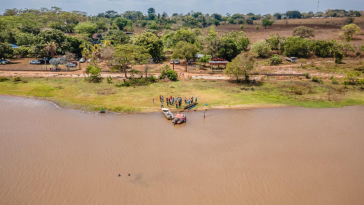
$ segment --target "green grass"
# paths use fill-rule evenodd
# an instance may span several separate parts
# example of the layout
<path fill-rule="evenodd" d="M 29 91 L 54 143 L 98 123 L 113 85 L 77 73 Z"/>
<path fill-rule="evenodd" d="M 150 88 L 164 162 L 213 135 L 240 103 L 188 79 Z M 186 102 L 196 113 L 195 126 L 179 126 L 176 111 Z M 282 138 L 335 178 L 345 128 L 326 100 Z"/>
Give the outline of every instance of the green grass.
<path fill-rule="evenodd" d="M 197 96 L 199 104 L 196 109 L 216 108 L 227 107 L 258 107 L 284 105 L 291 106 L 298 106 L 316 108 L 339 107 L 353 105 L 364 105 L 364 90 L 359 86 L 332 85 L 331 82 L 319 83 L 304 81 L 273 81 L 271 80 L 255 86 L 241 84 L 231 83 L 224 81 L 186 80 L 175 82 L 159 82 L 145 86 L 125 87 L 115 87 L 116 81 L 110 85 L 105 81 L 95 84 L 86 82 L 81 78 L 77 79 L 71 78 L 27 78 L 27 83 L 20 82 L 15 84 L 11 79 L 4 82 L 0 82 L 0 94 L 11 95 L 35 97 L 39 97 L 57 102 L 61 105 L 92 110 L 99 110 L 101 107 L 116 112 L 126 112 L 155 111 L 160 108 L 159 95 L 187 97 Z M 154 97 L 155 105 L 151 102 Z M 250 90 L 253 86 L 254 91 Z"/>

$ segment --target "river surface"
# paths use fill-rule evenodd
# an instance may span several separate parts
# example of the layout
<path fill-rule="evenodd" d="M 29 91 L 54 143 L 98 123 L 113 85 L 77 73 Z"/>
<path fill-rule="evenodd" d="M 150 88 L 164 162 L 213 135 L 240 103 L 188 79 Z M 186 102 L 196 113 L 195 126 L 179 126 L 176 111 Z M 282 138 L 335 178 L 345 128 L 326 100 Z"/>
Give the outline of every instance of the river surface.
<path fill-rule="evenodd" d="M 187 112 L 187 124 L 174 126 L 159 113 L 145 114 L 105 114 L 85 113 L 77 110 L 61 109 L 49 102 L 13 97 L 0 96 L 0 205 L 93 205 L 146 204 L 150 205 L 169 204 L 202 204 L 215 205 L 229 204 L 314 205 L 318 204 L 333 205 L 360 205 L 364 203 L 364 107 L 360 106 L 330 109 L 284 108 L 241 110 L 207 110 L 205 120 L 202 112 Z"/>

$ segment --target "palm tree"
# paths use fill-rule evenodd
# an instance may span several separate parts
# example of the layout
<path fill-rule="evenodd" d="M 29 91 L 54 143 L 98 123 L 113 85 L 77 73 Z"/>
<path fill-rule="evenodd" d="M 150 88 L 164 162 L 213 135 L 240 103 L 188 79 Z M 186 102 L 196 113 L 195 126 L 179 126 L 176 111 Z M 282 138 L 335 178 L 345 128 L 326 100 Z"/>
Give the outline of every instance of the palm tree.
<path fill-rule="evenodd" d="M 50 54 L 52 58 L 55 56 L 58 45 L 57 43 L 53 42 L 47 42 L 45 45 L 44 49 L 46 50 L 48 55 Z"/>
<path fill-rule="evenodd" d="M 82 53 L 82 57 L 86 60 L 87 64 L 88 62 L 87 60 L 91 57 L 92 51 L 92 46 L 91 44 L 87 42 L 83 42 L 81 45 L 82 49 L 83 47 Z"/>

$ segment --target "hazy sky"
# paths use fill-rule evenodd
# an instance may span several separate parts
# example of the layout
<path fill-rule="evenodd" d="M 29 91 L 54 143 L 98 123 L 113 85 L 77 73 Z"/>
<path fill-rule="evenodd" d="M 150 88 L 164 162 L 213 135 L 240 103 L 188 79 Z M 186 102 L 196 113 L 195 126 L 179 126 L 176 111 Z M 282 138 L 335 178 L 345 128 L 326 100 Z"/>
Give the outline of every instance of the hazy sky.
<path fill-rule="evenodd" d="M 192 10 L 196 12 L 199 11 L 205 13 L 219 13 L 221 14 L 232 13 L 230 14 L 239 13 L 245 14 L 251 12 L 258 14 L 263 14 L 279 12 L 284 12 L 288 10 L 298 10 L 302 12 L 315 11 L 316 13 L 318 0 L 66 0 L 60 1 L 38 0 L 0 0 L 0 13 L 2 13 L 9 8 L 37 8 L 56 6 L 61 8 L 66 11 L 78 10 L 79 11 L 84 11 L 90 14 L 94 15 L 107 10 L 114 10 L 120 13 L 129 10 L 139 10 L 146 14 L 149 7 L 154 7 L 157 13 L 167 12 L 170 16 L 173 13 L 181 13 L 186 14 Z M 320 0 L 319 10 L 324 11 L 328 9 L 364 10 L 364 0 Z"/>

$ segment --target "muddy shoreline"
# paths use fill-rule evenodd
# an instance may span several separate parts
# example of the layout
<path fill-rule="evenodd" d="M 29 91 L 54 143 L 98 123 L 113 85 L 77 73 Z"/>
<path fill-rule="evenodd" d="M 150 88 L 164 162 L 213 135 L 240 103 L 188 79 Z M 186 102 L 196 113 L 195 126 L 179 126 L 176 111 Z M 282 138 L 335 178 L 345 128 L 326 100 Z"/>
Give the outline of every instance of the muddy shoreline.
<path fill-rule="evenodd" d="M 178 110 L 172 107 L 165 107 L 168 108 L 173 112 L 187 112 L 198 111 L 203 112 L 201 111 L 216 110 L 234 110 L 255 109 L 275 108 L 284 107 L 293 107 L 295 106 L 281 105 L 277 104 L 265 105 L 248 104 L 244 105 L 240 105 L 222 106 L 217 106 L 206 109 L 207 108 L 202 108 L 192 109 L 189 111 Z M 97 113 L 98 111 L 91 109 L 93 108 L 88 108 L 84 106 L 80 106 L 76 104 L 67 103 L 63 102 L 60 102 L 56 100 L 45 97 L 26 96 L 18 95 L 12 95 L 0 94 L 0 96 L 14 97 L 26 99 L 32 99 L 50 102 L 51 103 L 55 105 L 58 109 L 70 109 L 83 111 L 88 112 L 95 112 Z M 110 111 L 106 110 L 107 113 L 124 114 L 139 114 L 152 113 L 156 113 L 160 112 L 160 108 L 152 108 L 151 106 L 151 109 L 141 109 L 141 111 L 123 112 L 118 112 Z"/>

